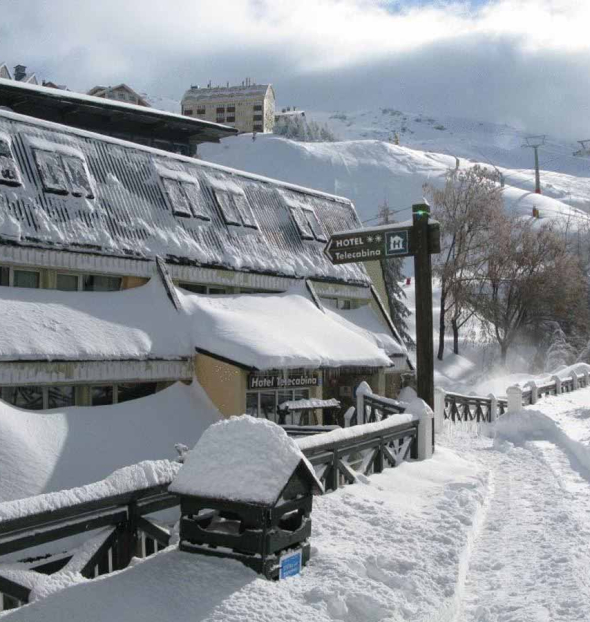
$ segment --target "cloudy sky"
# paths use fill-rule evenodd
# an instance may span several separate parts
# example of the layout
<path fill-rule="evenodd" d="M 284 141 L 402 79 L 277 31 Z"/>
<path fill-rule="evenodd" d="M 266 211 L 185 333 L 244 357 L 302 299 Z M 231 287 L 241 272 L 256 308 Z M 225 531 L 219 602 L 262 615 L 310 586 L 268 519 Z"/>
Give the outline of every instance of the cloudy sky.
<path fill-rule="evenodd" d="M 353 110 L 383 106 L 431 114 L 450 114 L 512 124 L 528 131 L 554 134 L 566 139 L 590 138 L 590 0 L 136 0 L 0 0 L 0 62 L 25 64 L 43 78 L 66 84 L 73 90 L 86 90 L 94 85 L 127 82 L 137 90 L 179 99 L 188 85 L 238 83 L 248 76 L 257 82 L 273 82 L 279 105 L 292 105 L 321 110 Z"/>

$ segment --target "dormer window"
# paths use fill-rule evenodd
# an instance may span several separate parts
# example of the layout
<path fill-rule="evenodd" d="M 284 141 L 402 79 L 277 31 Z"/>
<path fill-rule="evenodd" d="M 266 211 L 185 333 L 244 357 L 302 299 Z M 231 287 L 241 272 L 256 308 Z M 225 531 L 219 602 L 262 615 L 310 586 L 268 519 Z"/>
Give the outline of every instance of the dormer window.
<path fill-rule="evenodd" d="M 216 200 L 226 224 L 234 226 L 242 226 L 247 228 L 258 229 L 258 225 L 255 219 L 249 202 L 246 196 L 241 189 L 236 184 L 231 184 L 226 188 L 214 187 L 214 192 Z"/>
<path fill-rule="evenodd" d="M 295 195 L 281 192 L 288 206 L 301 238 L 305 240 L 315 240 L 323 242 L 328 241 L 324 232 L 323 227 L 313 208 L 302 199 Z"/>
<path fill-rule="evenodd" d="M 11 148 L 11 143 L 8 136 L 0 135 L 0 184 L 3 184 L 11 186 L 22 186 L 22 179 Z"/>
<path fill-rule="evenodd" d="M 174 215 L 186 218 L 194 217 L 205 221 L 210 221 L 210 216 L 206 210 L 204 198 L 201 191 L 198 179 L 186 172 L 159 168 L 160 177 L 168 203 Z"/>
<path fill-rule="evenodd" d="M 94 199 L 94 192 L 82 153 L 65 145 L 51 144 L 44 141 L 35 141 L 31 139 L 34 157 L 44 190 L 46 192 L 61 195 L 66 195 L 70 194 L 75 197 L 83 197 L 89 199 Z M 38 146 L 34 143 L 43 142 Z"/>

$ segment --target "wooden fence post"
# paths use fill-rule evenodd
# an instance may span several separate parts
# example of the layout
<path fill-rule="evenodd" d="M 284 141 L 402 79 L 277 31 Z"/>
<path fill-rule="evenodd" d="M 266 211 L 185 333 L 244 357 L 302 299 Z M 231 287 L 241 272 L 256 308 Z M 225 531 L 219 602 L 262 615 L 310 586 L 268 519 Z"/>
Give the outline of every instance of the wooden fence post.
<path fill-rule="evenodd" d="M 590 387 L 590 373 L 589 373 L 587 368 L 585 367 L 584 366 L 582 373 L 584 377 L 584 386 L 586 387 Z"/>
<path fill-rule="evenodd" d="M 531 393 L 531 404 L 535 404 L 538 400 L 538 388 L 536 383 L 535 380 L 532 380 L 527 383 L 528 388 L 529 387 L 530 387 Z"/>
<path fill-rule="evenodd" d="M 439 387 L 435 387 L 434 394 L 434 425 L 435 433 L 438 434 L 442 432 L 443 425 L 444 421 L 444 416 L 446 396 L 446 392 L 443 388 Z"/>
<path fill-rule="evenodd" d="M 351 426 L 351 422 L 354 416 L 355 412 L 355 408 L 351 406 L 345 413 L 344 416 L 344 427 L 349 427 Z M 357 424 L 359 423 L 357 419 Z"/>
<path fill-rule="evenodd" d="M 490 393 L 487 397 L 490 399 L 489 422 L 494 423 L 498 416 L 498 410 L 497 399 L 494 394 Z"/>
<path fill-rule="evenodd" d="M 522 398 L 523 392 L 520 386 L 515 385 L 507 388 L 507 413 L 511 413 L 520 411 L 523 407 L 522 402 Z"/>
<path fill-rule="evenodd" d="M 578 389 L 579 387 L 578 376 L 575 370 L 572 370 L 571 374 L 572 380 L 572 388 L 574 391 Z"/>
<path fill-rule="evenodd" d="M 560 395 L 562 393 L 561 380 L 558 375 L 553 375 L 551 379 L 554 382 L 555 386 L 555 391 L 556 395 Z"/>

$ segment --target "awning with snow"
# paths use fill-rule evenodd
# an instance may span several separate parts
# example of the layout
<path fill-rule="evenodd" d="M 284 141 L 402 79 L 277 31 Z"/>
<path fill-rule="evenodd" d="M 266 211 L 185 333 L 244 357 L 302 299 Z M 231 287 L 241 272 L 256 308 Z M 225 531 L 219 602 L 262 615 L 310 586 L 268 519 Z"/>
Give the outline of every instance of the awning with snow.
<path fill-rule="evenodd" d="M 0 307 L 3 311 L 0 326 L 0 362 L 15 361 L 113 361 L 180 360 L 194 357 L 194 350 L 187 338 L 187 321 L 185 315 L 175 310 L 160 279 L 154 278 L 147 284 L 137 288 L 116 292 L 66 292 L 53 290 L 6 287 L 0 287 Z"/>
<path fill-rule="evenodd" d="M 190 317 L 192 337 L 198 351 L 255 370 L 310 368 L 372 367 L 376 368 L 389 367 L 391 362 L 386 350 L 378 346 L 379 338 L 373 334 L 369 335 L 367 329 L 359 326 L 352 328 L 352 322 L 342 319 L 335 313 L 321 311 L 305 294 L 303 288 L 295 287 L 282 294 L 252 294 L 220 296 L 204 296 L 177 290 L 183 307 Z"/>

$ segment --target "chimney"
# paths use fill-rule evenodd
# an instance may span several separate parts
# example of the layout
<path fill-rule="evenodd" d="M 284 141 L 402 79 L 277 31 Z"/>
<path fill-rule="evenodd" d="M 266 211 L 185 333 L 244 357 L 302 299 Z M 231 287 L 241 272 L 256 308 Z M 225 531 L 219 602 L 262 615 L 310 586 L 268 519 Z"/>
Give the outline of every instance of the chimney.
<path fill-rule="evenodd" d="M 17 81 L 22 81 L 26 76 L 26 66 L 20 65 L 18 65 L 14 67 L 14 80 Z"/>

